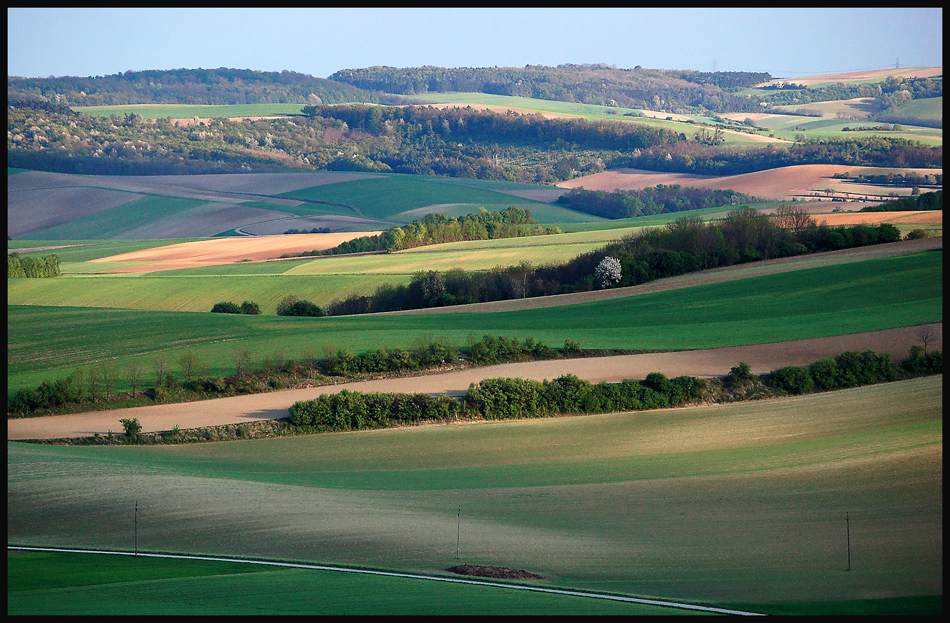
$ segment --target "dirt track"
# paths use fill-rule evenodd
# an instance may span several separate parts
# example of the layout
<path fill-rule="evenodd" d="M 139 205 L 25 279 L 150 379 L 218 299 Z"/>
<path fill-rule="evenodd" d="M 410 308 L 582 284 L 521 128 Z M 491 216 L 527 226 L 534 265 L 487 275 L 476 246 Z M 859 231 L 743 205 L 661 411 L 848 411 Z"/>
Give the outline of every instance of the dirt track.
<path fill-rule="evenodd" d="M 850 350 L 889 353 L 895 361 L 905 358 L 911 346 L 921 343 L 913 327 L 842 336 L 717 349 L 510 364 L 473 368 L 407 378 L 366 381 L 314 388 L 289 390 L 196 402 L 47 417 L 8 419 L 8 440 L 87 437 L 95 434 L 122 433 L 122 418 L 138 418 L 145 432 L 170 430 L 177 425 L 184 429 L 286 417 L 288 409 L 294 402 L 345 389 L 366 392 L 464 393 L 471 383 L 493 377 L 516 377 L 538 380 L 551 379 L 570 373 L 592 382 L 616 382 L 626 379 L 641 379 L 651 372 L 659 371 L 670 377 L 685 375 L 707 377 L 724 375 L 740 361 L 747 362 L 755 373 L 763 373 L 787 365 L 803 365 Z M 741 278 L 740 271 L 733 268 L 706 271 L 627 288 L 530 299 L 434 309 L 425 312 L 496 311 L 578 303 Z M 917 252 L 942 247 L 942 237 L 874 246 L 823 254 L 756 263 L 754 267 L 737 267 L 761 274 L 804 268 L 819 262 L 837 262 Z M 927 347 L 942 350 L 942 322 L 931 325 L 937 334 Z"/>
<path fill-rule="evenodd" d="M 707 377 L 724 375 L 741 361 L 748 363 L 755 373 L 763 373 L 787 365 L 806 365 L 816 360 L 836 355 L 846 350 L 890 353 L 895 360 L 903 359 L 912 345 L 921 343 L 913 328 L 900 328 L 884 331 L 789 342 L 705 350 L 507 364 L 465 369 L 416 377 L 355 382 L 331 386 L 290 390 L 188 403 L 163 405 L 58 416 L 8 420 L 8 440 L 70 438 L 122 432 L 121 418 L 138 418 L 145 432 L 170 430 L 177 425 L 184 429 L 287 417 L 287 409 L 295 402 L 344 389 L 363 392 L 406 392 L 463 394 L 472 383 L 488 378 L 511 377 L 538 380 L 552 379 L 569 373 L 592 382 L 618 382 L 625 379 L 643 379 L 651 372 L 661 372 L 670 377 L 681 375 Z M 927 347 L 942 350 L 942 323 L 932 324 L 938 336 Z"/>

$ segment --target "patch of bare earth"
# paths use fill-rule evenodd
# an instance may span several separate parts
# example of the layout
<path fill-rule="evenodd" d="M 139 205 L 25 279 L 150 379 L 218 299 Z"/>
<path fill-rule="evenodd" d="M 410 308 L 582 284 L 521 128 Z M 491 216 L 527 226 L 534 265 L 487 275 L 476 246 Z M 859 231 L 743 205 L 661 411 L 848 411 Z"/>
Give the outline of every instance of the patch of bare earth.
<path fill-rule="evenodd" d="M 847 194 L 847 182 L 833 177 L 837 174 L 849 173 L 853 176 L 893 172 L 895 169 L 877 169 L 870 167 L 854 167 L 846 165 L 796 165 L 730 176 L 712 176 L 656 172 L 634 169 L 620 169 L 577 178 L 556 184 L 561 188 L 582 188 L 610 192 L 625 190 L 639 190 L 659 184 L 678 184 L 683 186 L 724 190 L 729 189 L 759 198 L 784 201 L 805 197 L 830 199 L 831 195 L 825 192 L 828 188 Z M 942 174 L 942 169 L 911 169 L 898 171 L 928 174 Z M 881 188 L 875 194 L 877 198 L 886 199 L 885 194 L 891 191 Z"/>
<path fill-rule="evenodd" d="M 543 576 L 523 570 L 510 569 L 506 567 L 486 566 L 465 564 L 448 568 L 447 571 L 462 575 L 502 579 L 516 579 L 520 580 L 533 579 L 543 579 Z"/>
<path fill-rule="evenodd" d="M 145 272 L 227 264 L 248 261 L 261 261 L 279 259 L 286 254 L 302 253 L 314 250 L 325 250 L 357 237 L 376 234 L 380 232 L 341 232 L 339 233 L 234 237 L 175 244 L 96 259 L 91 262 L 143 262 L 144 264 L 107 271 L 116 273 Z"/>
<path fill-rule="evenodd" d="M 908 78 L 921 77 L 933 77 L 942 75 L 942 67 L 902 68 L 858 71 L 788 79 L 776 79 L 756 86 L 783 83 L 791 83 L 809 86 L 830 82 L 843 82 L 873 80 L 883 81 L 889 76 L 896 76 Z"/>

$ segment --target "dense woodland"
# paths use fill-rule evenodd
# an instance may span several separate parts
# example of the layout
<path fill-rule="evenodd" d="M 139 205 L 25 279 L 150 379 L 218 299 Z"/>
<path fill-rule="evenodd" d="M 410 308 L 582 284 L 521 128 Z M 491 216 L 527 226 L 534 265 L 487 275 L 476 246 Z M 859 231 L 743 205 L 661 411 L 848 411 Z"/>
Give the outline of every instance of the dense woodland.
<path fill-rule="evenodd" d="M 433 92 L 473 92 L 632 108 L 642 108 L 680 113 L 715 112 L 759 112 L 758 99 L 733 93 L 736 89 L 748 87 L 771 79 L 769 73 L 673 71 L 642 69 L 620 69 L 602 64 L 578 65 L 478 68 L 417 67 L 413 68 L 376 67 L 342 70 L 331 75 L 330 79 L 368 90 L 407 95 L 418 95 Z"/>
<path fill-rule="evenodd" d="M 892 167 L 942 167 L 942 149 L 903 139 L 876 137 L 849 139 L 809 140 L 786 146 L 751 150 L 708 145 L 671 131 L 628 122 L 545 119 L 537 115 L 504 114 L 468 109 L 436 109 L 431 107 L 337 106 L 309 106 L 300 117 L 234 121 L 214 118 L 207 123 L 180 127 L 169 119 L 147 120 L 133 112 L 123 117 L 95 117 L 21 101 L 8 108 L 8 166 L 84 174 L 158 174 L 338 170 L 393 172 L 548 184 L 619 167 L 632 167 L 650 170 L 717 175 L 730 175 L 784 166 L 821 163 Z"/>
<path fill-rule="evenodd" d="M 394 100 L 347 84 L 290 71 L 268 72 L 243 69 L 200 69 L 187 69 L 132 71 L 107 76 L 30 78 L 8 77 L 8 97 L 43 99 L 57 104 L 73 106 L 93 106 L 139 104 L 184 104 L 225 105 L 271 103 L 329 104 L 349 102 L 381 102 Z"/>

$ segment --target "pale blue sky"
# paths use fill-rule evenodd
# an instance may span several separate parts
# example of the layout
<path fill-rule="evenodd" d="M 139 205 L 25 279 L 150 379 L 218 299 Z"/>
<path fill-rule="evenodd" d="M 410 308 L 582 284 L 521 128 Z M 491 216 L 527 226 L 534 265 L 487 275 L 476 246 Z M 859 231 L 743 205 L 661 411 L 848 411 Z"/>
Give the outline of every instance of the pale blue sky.
<path fill-rule="evenodd" d="M 774 77 L 794 77 L 846 71 L 942 65 L 942 9 L 934 8 L 648 9 L 338 9 L 136 9 L 8 8 L 8 75 L 28 77 L 109 75 L 129 70 L 224 67 L 270 71 L 289 70 L 324 78 L 341 69 L 385 65 L 405 68 L 426 65 L 449 67 L 476 67 L 605 63 L 625 68 L 688 69 L 704 71 L 767 71 Z"/>

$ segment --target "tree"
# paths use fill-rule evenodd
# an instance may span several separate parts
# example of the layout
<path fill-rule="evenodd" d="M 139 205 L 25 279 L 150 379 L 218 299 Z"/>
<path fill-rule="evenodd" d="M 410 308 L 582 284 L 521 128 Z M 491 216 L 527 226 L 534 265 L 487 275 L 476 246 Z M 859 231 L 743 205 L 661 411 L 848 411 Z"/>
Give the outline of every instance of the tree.
<path fill-rule="evenodd" d="M 931 325 L 924 325 L 919 327 L 915 330 L 915 334 L 918 339 L 920 339 L 923 345 L 923 350 L 925 356 L 927 352 L 928 345 L 931 341 L 935 340 L 938 336 L 937 330 Z"/>
<path fill-rule="evenodd" d="M 238 376 L 243 376 L 249 371 L 251 362 L 251 353 L 247 348 L 237 349 L 234 355 L 234 361 Z"/>
<path fill-rule="evenodd" d="M 610 256 L 605 256 L 595 269 L 595 275 L 601 287 L 605 289 L 614 285 L 620 282 L 622 275 L 621 263 L 618 259 Z"/>
<path fill-rule="evenodd" d="M 111 397 L 118 374 L 118 370 L 114 362 L 110 361 L 104 361 L 99 364 L 99 372 L 106 400 L 108 401 Z"/>
<path fill-rule="evenodd" d="M 136 393 L 137 389 L 142 377 L 143 371 L 141 364 L 136 361 L 131 361 L 125 367 L 126 378 L 130 385 L 133 398 Z"/>
<path fill-rule="evenodd" d="M 189 351 L 179 357 L 179 364 L 185 375 L 186 380 L 189 384 L 198 373 L 200 365 L 200 360 L 196 353 Z"/>
<path fill-rule="evenodd" d="M 158 352 L 154 358 L 154 362 L 156 378 L 155 387 L 158 388 L 165 386 L 168 381 L 168 355 L 163 352 Z"/>

